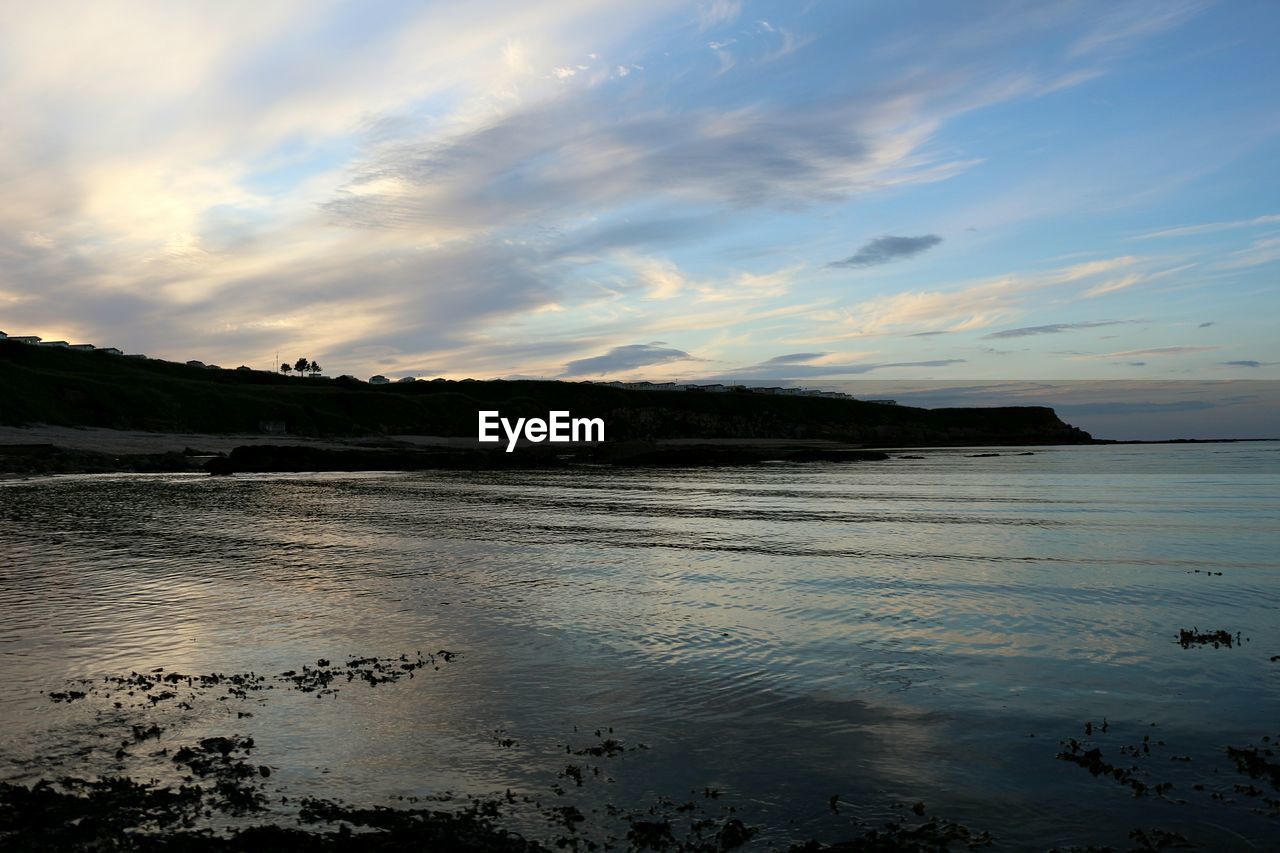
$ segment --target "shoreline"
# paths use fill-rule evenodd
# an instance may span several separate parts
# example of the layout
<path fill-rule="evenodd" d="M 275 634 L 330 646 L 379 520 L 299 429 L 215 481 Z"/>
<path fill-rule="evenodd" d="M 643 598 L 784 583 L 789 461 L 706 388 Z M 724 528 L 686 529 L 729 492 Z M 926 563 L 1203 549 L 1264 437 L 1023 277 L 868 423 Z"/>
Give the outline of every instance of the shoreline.
<path fill-rule="evenodd" d="M 872 462 L 889 460 L 891 452 L 942 450 L 962 448 L 1208 444 L 1224 444 L 1265 441 L 1272 439 L 1093 440 L 1085 442 L 1021 441 L 1000 440 L 939 443 L 855 444 L 826 439 L 720 439 L 686 438 L 551 445 L 522 443 L 514 454 L 468 437 L 417 435 L 379 435 L 352 437 L 328 437 L 193 433 L 167 433 L 40 425 L 29 427 L 0 427 L 0 478 L 93 473 L 305 473 L 369 471 L 559 469 L 580 465 L 657 468 L 734 466 L 779 462 Z"/>

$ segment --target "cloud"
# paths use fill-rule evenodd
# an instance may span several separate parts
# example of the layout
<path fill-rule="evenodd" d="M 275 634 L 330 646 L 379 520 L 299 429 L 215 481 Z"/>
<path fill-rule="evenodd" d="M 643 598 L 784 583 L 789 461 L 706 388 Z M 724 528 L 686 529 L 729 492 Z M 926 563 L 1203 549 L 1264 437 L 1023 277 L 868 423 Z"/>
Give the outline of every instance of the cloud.
<path fill-rule="evenodd" d="M 1107 13 L 1099 15 L 1092 31 L 1076 41 L 1069 51 L 1069 56 L 1080 57 L 1102 52 L 1114 52 L 1127 47 L 1128 43 L 1181 26 L 1204 9 L 1206 4 L 1197 0 L 1179 2 L 1168 0 L 1156 6 L 1141 4 L 1118 4 Z"/>
<path fill-rule="evenodd" d="M 561 375 L 565 377 L 614 374 L 642 367 L 692 359 L 689 353 L 676 349 L 644 344 L 635 344 L 614 347 L 602 355 L 569 361 Z"/>
<path fill-rule="evenodd" d="M 812 361 L 827 355 L 827 353 L 819 352 L 812 353 L 797 353 L 781 355 L 770 359 L 763 363 L 765 366 L 792 364 L 808 362 Z"/>
<path fill-rule="evenodd" d="M 1280 362 L 1266 362 L 1255 360 L 1232 360 L 1220 363 L 1225 366 L 1230 366 L 1252 368 L 1257 368 L 1274 365 Z"/>
<path fill-rule="evenodd" d="M 276 348 L 307 353 L 340 372 L 434 367 L 455 375 L 556 374 L 564 364 L 657 357 L 613 345 L 668 336 L 700 353 L 734 353 L 734 363 L 764 360 L 770 351 L 839 349 L 814 336 L 828 310 L 837 336 L 899 329 L 925 335 L 1019 323 L 1040 290 L 1073 280 L 1106 286 L 1121 282 L 1123 260 L 1061 273 L 1011 275 L 907 294 L 871 289 L 853 298 L 830 281 L 805 280 L 840 252 L 803 238 L 816 231 L 858 236 L 850 222 L 881 195 L 948 179 L 981 160 L 1019 150 L 975 136 L 960 146 L 949 132 L 958 117 L 994 104 L 1034 98 L 1098 74 L 1096 60 L 1063 62 L 1060 48 L 1104 17 L 1030 7 L 975 16 L 964 24 L 970 47 L 934 49 L 939 23 L 873 22 L 840 6 L 743 10 L 742 2 L 492 0 L 483 4 L 391 4 L 370 15 L 343 4 L 274 3 L 250 20 L 214 2 L 80 9 L 53 1 L 0 11 L 0 56 L 21 73 L 0 74 L 7 119 L 0 129 L 0 300 L 6 328 L 224 363 L 268 361 Z M 763 361 L 817 371 L 946 367 L 900 341 L 892 354 Z M 856 268 L 919 256 L 941 237 L 881 236 L 838 264 Z M 718 78 L 706 44 L 736 41 L 733 74 Z M 915 45 L 896 57 L 873 50 L 901 37 Z M 1137 22 L 1120 22 L 1107 44 L 1133 39 Z M 955 228 L 971 223 L 960 186 Z"/>
<path fill-rule="evenodd" d="M 966 331 L 990 326 L 1020 312 L 1027 299 L 1049 289 L 1073 286 L 1101 279 L 1141 263 L 1143 259 L 1131 256 L 1089 261 L 1039 272 L 1003 275 L 951 290 L 911 291 L 874 297 L 842 310 L 828 313 L 824 318 L 834 328 L 829 339 L 835 340 L 863 335 L 884 333 L 898 326 L 921 326 L 946 327 L 937 331 Z"/>
<path fill-rule="evenodd" d="M 1129 321 L 1095 321 L 1093 322 L 1061 323 L 1011 329 L 984 335 L 982 339 L 1001 339 L 1063 333 L 1068 331 L 1101 327 L 1122 324 Z"/>
<path fill-rule="evenodd" d="M 1276 223 L 1280 223 L 1280 214 L 1269 214 L 1246 219 L 1217 222 L 1175 227 L 1136 235 L 1132 239 L 1144 240 L 1186 236 L 1247 228 Z"/>
<path fill-rule="evenodd" d="M 1215 321 L 1206 321 L 1208 322 L 1203 322 L 1198 325 L 1198 328 L 1207 328 L 1215 325 Z"/>
<path fill-rule="evenodd" d="M 703 30 L 730 23 L 738 17 L 742 9 L 742 3 L 738 0 L 712 0 L 699 6 L 698 13 L 700 26 Z"/>
<path fill-rule="evenodd" d="M 1222 348 L 1218 346 L 1167 346 L 1162 347 L 1097 354 L 1082 354 L 1071 357 L 1075 359 L 1121 359 L 1135 357 L 1151 356 L 1155 357 L 1174 356 L 1212 351 Z"/>
<path fill-rule="evenodd" d="M 1280 236 L 1255 240 L 1248 248 L 1232 253 L 1229 259 L 1215 265 L 1220 269 L 1244 269 L 1271 263 L 1280 259 Z"/>
<path fill-rule="evenodd" d="M 776 381 L 854 376 L 883 370 L 907 368 L 939 368 L 966 363 L 965 359 L 944 359 L 898 362 L 865 362 L 861 361 L 845 362 L 825 361 L 818 363 L 801 363 L 799 359 L 792 356 L 782 356 L 795 360 L 780 362 L 777 358 L 758 364 L 735 369 L 713 378 L 720 381 Z M 824 354 L 813 353 L 809 354 L 794 354 L 812 356 L 805 361 L 813 361 Z"/>
<path fill-rule="evenodd" d="M 703 239 L 717 228 L 717 218 L 709 215 L 670 214 L 645 217 L 628 217 L 620 221 L 597 224 L 565 233 L 557 231 L 555 237 L 558 244 L 549 250 L 548 257 L 579 257 L 590 259 L 623 249 L 640 249 L 657 246 L 673 247 Z"/>
<path fill-rule="evenodd" d="M 939 235 L 928 234 L 914 237 L 895 236 L 889 235 L 876 238 L 866 243 L 854 254 L 842 260 L 829 263 L 828 266 L 839 268 L 862 268 L 881 265 L 897 260 L 909 258 L 922 253 L 941 243 L 942 239 Z"/>
<path fill-rule="evenodd" d="M 822 105 L 765 103 L 716 108 L 629 101 L 621 109 L 615 91 L 586 89 L 502 113 L 482 121 L 429 134 L 426 139 L 375 146 L 354 166 L 346 183 L 321 206 L 333 223 L 352 227 L 411 230 L 443 227 L 489 232 L 508 227 L 570 221 L 603 208 L 661 204 L 731 209 L 799 207 L 837 200 L 891 186 L 942 180 L 967 167 L 962 161 L 930 161 L 916 152 L 928 131 L 892 100 L 829 97 Z"/>

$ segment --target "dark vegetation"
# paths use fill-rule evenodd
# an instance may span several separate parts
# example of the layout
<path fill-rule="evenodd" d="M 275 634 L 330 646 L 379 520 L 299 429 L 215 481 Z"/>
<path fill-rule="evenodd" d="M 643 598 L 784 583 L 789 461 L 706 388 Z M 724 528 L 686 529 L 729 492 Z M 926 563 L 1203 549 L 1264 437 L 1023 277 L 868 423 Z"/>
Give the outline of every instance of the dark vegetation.
<path fill-rule="evenodd" d="M 505 418 L 545 417 L 549 410 L 565 410 L 577 417 L 604 417 L 609 442 L 677 438 L 730 439 L 825 439 L 879 445 L 1061 444 L 1089 442 L 1089 435 L 1060 421 L 1049 407 L 923 409 L 827 398 L 781 397 L 758 394 L 638 391 L 555 381 L 424 381 L 373 386 L 355 380 L 281 376 L 275 372 L 207 369 L 163 361 L 125 358 L 100 352 L 81 352 L 0 341 L 0 425 L 37 424 L 223 434 L 283 431 L 298 436 L 353 436 L 403 434 L 475 437 L 479 409 L 499 410 Z"/>
<path fill-rule="evenodd" d="M 741 820 L 734 805 L 710 787 L 679 798 L 659 796 L 650 805 L 623 807 L 612 802 L 565 800 L 566 791 L 589 785 L 604 790 L 621 757 L 649 747 L 620 740 L 610 727 L 576 735 L 562 747 L 569 762 L 549 791 L 504 792 L 482 797 L 440 793 L 399 798 L 395 805 L 351 805 L 340 800 L 290 796 L 250 735 L 206 736 L 192 743 L 148 720 L 161 706 L 194 712 L 209 702 L 231 703 L 238 708 L 264 704 L 273 691 L 290 691 L 326 697 L 344 690 L 392 684 L 440 669 L 459 655 L 445 650 L 388 657 L 352 657 L 341 663 L 325 659 L 271 676 L 254 672 L 189 674 L 164 669 L 77 680 L 66 690 L 47 694 L 53 702 L 81 701 L 97 709 L 113 706 L 121 740 L 103 736 L 102 750 L 120 757 L 144 755 L 176 769 L 177 779 L 167 784 L 112 774 L 92 779 L 61 775 L 26 785 L 0 783 L 0 850 L 127 851 L 447 851 L 451 853 L 614 850 L 725 853 L 743 847 L 762 830 Z M 929 851 L 974 849 L 991 845 L 991 836 L 933 816 L 923 822 L 904 817 L 858 830 L 852 839 L 829 846 L 815 840 L 792 844 L 790 851 Z M 517 748 L 518 742 L 495 731 L 495 742 L 503 749 Z M 512 817 L 525 816 L 523 832 L 509 828 Z M 911 812 L 923 818 L 924 803 L 916 803 Z M 237 711 L 237 721 L 254 717 L 251 712 Z"/>
<path fill-rule="evenodd" d="M 1208 631 L 1203 632 L 1194 627 L 1190 629 L 1179 629 L 1179 643 L 1184 649 L 1193 647 L 1210 645 L 1214 648 L 1224 647 L 1231 648 L 1233 644 L 1233 635 L 1226 630 Z M 1239 639 L 1238 635 L 1235 639 L 1238 645 Z"/>
<path fill-rule="evenodd" d="M 184 718 L 165 715 L 163 728 L 152 719 L 167 707 L 204 720 L 209 704 L 226 703 L 225 717 L 252 728 L 252 709 L 285 692 L 341 701 L 347 690 L 396 689 L 466 657 L 444 650 L 384 657 L 325 658 L 274 675 L 253 672 L 192 674 L 163 669 L 71 681 L 66 689 L 46 694 L 55 703 L 75 702 L 98 721 L 97 753 L 146 759 L 171 768 L 168 782 L 117 775 L 84 778 L 51 772 L 46 779 L 26 784 L 0 783 L 0 849 L 90 851 L 416 850 L 466 851 L 654 851 L 720 853 L 741 848 L 768 830 L 772 849 L 798 853 L 853 853 L 857 851 L 960 851 L 993 847 L 999 839 L 929 813 L 924 802 L 896 804 L 902 815 L 876 824 L 839 819 L 845 801 L 836 793 L 826 804 L 838 842 L 788 839 L 782 828 L 753 825 L 735 805 L 733 796 L 711 787 L 640 803 L 617 804 L 608 793 L 612 775 L 628 770 L 629 756 L 644 756 L 648 746 L 627 741 L 608 726 L 572 734 L 551 761 L 567 762 L 548 791 L 539 786 L 478 796 L 443 792 L 401 797 L 389 805 L 351 804 L 338 799 L 294 796 L 253 735 L 245 731 L 195 738 L 184 736 Z M 1170 754 L 1155 725 L 1106 721 L 1083 723 L 1083 739 L 1063 739 L 1056 759 L 1080 767 L 1117 794 L 1155 805 L 1146 811 L 1154 818 L 1179 822 L 1170 810 L 1198 802 L 1223 810 L 1225 820 L 1240 809 L 1269 820 L 1280 815 L 1280 768 L 1273 739 L 1199 754 Z M 1197 846 L 1180 826 L 1133 828 L 1126 850 L 1147 851 Z M 521 743 L 498 728 L 492 740 L 498 749 L 519 750 Z M 1118 848 L 1088 846 L 1057 849 L 1102 851 Z"/>

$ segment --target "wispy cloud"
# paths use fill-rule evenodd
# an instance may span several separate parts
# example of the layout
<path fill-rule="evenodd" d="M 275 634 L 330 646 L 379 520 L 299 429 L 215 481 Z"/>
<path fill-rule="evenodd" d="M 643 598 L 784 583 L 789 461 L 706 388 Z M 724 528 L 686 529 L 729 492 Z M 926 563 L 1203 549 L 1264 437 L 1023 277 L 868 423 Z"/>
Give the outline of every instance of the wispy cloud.
<path fill-rule="evenodd" d="M 982 339 L 1001 339 L 1056 334 L 1076 330 L 1102 327 L 1122 324 L 1129 321 L 1094 321 L 1090 322 L 1060 323 L 1010 329 L 984 335 Z"/>
<path fill-rule="evenodd" d="M 855 376 L 885 370 L 943 368 L 966 363 L 964 359 L 959 358 L 893 362 L 879 362 L 834 358 L 828 353 L 801 353 L 775 357 L 759 364 L 744 366 L 714 377 L 720 380 L 788 381 L 806 379 L 833 378 Z"/>
<path fill-rule="evenodd" d="M 1001 276 L 952 290 L 914 291 L 875 297 L 839 311 L 829 312 L 824 318 L 831 328 L 832 338 L 886 333 L 900 326 L 929 327 L 921 331 L 969 331 L 988 327 L 1019 313 L 1026 301 L 1034 295 L 1052 288 L 1073 287 L 1097 281 L 1103 286 L 1114 279 L 1108 277 L 1140 263 L 1142 259 L 1131 256 L 1089 261 L 1045 271 Z"/>
<path fill-rule="evenodd" d="M 689 360 L 693 358 L 689 353 L 677 349 L 650 344 L 635 344 L 614 347 L 602 355 L 570 361 L 561 375 L 567 377 L 594 375 L 612 375 L 626 372 L 638 368 Z"/>
<path fill-rule="evenodd" d="M 1115 51 L 1129 46 L 1131 42 L 1181 26 L 1204 10 L 1208 4 L 1202 0 L 1168 0 L 1156 6 L 1144 4 L 1118 4 L 1107 13 L 1099 16 L 1093 30 L 1075 42 L 1069 50 L 1070 55 L 1083 56 L 1108 51 Z"/>
<path fill-rule="evenodd" d="M 698 6 L 698 12 L 699 24 L 703 30 L 731 23 L 741 14 L 742 8 L 741 0 L 710 0 Z"/>
<path fill-rule="evenodd" d="M 1254 241 L 1248 248 L 1235 252 L 1216 266 L 1220 269 L 1230 270 L 1250 268 L 1267 264 L 1280 260 L 1280 237 L 1271 237 Z"/>
<path fill-rule="evenodd" d="M 1078 359 L 1121 359 L 1139 357 L 1168 357 L 1214 351 L 1220 349 L 1220 346 L 1167 346 L 1151 348 L 1097 354 L 1078 354 L 1071 357 Z"/>
<path fill-rule="evenodd" d="M 780 355 L 769 359 L 762 364 L 766 366 L 772 366 L 811 362 L 827 355 L 827 353 L 821 352 L 815 352 L 813 353 L 796 353 Z"/>
<path fill-rule="evenodd" d="M 911 237 L 888 235 L 876 238 L 866 243 L 854 254 L 842 260 L 832 262 L 827 266 L 839 268 L 859 268 L 876 266 L 916 256 L 941 243 L 943 239 L 937 235 L 929 234 Z"/>
<path fill-rule="evenodd" d="M 1132 239 L 1144 240 L 1188 236 L 1254 227 L 1280 223 L 1280 214 L 1269 214 L 1246 219 L 1225 221 L 1174 227 L 1135 235 Z"/>

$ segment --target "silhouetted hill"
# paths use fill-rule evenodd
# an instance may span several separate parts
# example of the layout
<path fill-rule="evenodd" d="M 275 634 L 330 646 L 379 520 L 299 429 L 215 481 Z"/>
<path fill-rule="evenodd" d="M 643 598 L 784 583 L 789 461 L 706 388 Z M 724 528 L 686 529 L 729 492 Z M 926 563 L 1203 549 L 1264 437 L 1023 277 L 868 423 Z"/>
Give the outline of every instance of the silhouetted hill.
<path fill-rule="evenodd" d="M 603 417 L 609 442 L 679 438 L 714 439 L 825 439 L 877 445 L 1082 443 L 1090 440 L 1088 434 L 1062 422 L 1049 407 L 922 409 L 827 398 L 775 396 L 749 393 L 711 393 L 626 390 L 582 383 L 546 381 L 432 381 L 372 386 L 352 380 L 287 377 L 259 371 L 213 370 L 174 363 L 0 341 L 0 424 L 18 425 L 38 423 L 172 432 L 259 433 L 281 424 L 289 435 L 338 436 L 401 434 L 476 437 L 478 410 L 495 408 L 505 417 L 545 417 L 548 410 L 567 410 L 577 417 Z"/>

